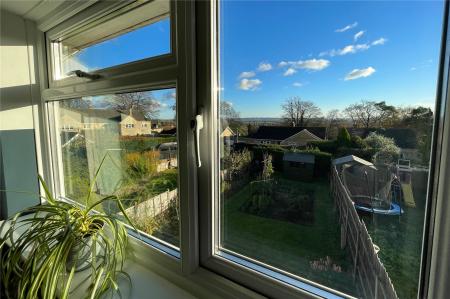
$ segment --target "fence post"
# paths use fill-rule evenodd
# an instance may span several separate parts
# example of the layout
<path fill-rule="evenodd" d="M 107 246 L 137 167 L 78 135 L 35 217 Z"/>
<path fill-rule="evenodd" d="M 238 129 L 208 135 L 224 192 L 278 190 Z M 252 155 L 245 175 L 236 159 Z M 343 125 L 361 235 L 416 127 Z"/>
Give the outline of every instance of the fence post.
<path fill-rule="evenodd" d="M 360 238 L 361 231 L 360 227 L 358 227 L 358 231 L 356 237 L 356 241 L 355 254 L 354 261 L 353 278 L 355 282 L 356 274 L 356 270 L 358 265 L 359 251 L 359 243 L 361 239 Z"/>

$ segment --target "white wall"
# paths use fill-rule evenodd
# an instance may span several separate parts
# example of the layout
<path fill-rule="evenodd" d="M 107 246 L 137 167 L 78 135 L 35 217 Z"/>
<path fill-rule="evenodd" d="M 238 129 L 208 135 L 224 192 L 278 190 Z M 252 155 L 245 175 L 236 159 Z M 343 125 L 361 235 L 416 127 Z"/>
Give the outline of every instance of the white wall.
<path fill-rule="evenodd" d="M 35 47 L 30 38 L 30 33 L 26 29 L 33 25 L 20 17 L 4 11 L 0 11 L 1 28 L 0 45 L 0 166 L 0 189 L 27 191 L 37 194 L 38 190 L 36 158 L 33 118 L 33 94 L 36 84 L 36 77 L 34 65 L 35 54 L 34 56 Z M 8 216 L 28 206 L 39 203 L 39 196 L 13 192 L 0 192 L 0 217 Z"/>

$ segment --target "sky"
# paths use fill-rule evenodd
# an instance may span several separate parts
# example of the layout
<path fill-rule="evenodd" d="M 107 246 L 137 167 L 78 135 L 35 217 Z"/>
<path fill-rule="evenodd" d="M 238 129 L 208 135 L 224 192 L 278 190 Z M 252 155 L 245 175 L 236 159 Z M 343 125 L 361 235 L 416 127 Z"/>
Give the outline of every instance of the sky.
<path fill-rule="evenodd" d="M 231 103 L 241 117 L 282 117 L 281 105 L 288 98 L 294 96 L 313 102 L 326 114 L 330 109 L 342 109 L 361 100 L 382 101 L 398 106 L 434 106 L 442 25 L 443 1 L 327 1 L 257 1 L 223 0 L 220 9 L 220 99 Z M 166 19 L 86 49 L 74 57 L 76 61 L 71 67 L 77 68 L 80 63 L 92 70 L 164 54 L 170 52 L 170 22 Z M 155 97 L 163 103 L 159 118 L 173 118 L 173 112 L 167 99 L 167 92 L 155 92 Z"/>
<path fill-rule="evenodd" d="M 330 2 L 320 1 L 223 1 L 221 8 L 220 66 L 221 70 L 221 99 L 232 103 L 234 108 L 244 117 L 281 117 L 281 104 L 290 96 L 298 96 L 319 106 L 324 114 L 331 109 L 343 109 L 350 104 L 363 100 L 385 101 L 389 104 L 402 106 L 417 105 L 434 106 L 442 25 L 443 1 L 334 1 Z"/>

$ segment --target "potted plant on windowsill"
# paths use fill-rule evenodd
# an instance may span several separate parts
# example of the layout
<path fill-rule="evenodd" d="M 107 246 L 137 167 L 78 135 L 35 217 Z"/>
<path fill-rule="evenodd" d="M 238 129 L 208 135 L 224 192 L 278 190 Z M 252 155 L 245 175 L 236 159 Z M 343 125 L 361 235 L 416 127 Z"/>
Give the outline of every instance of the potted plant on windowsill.
<path fill-rule="evenodd" d="M 118 287 L 118 277 L 123 274 L 130 281 L 129 275 L 122 270 L 126 253 L 127 240 L 128 236 L 124 225 L 116 216 L 96 212 L 94 208 L 106 202 L 112 202 L 116 204 L 125 220 L 130 223 L 120 199 L 113 195 L 105 197 L 88 206 L 98 173 L 105 158 L 103 158 L 92 182 L 84 206 L 69 203 L 55 199 L 40 176 L 39 179 L 45 191 L 46 204 L 28 208 L 14 215 L 9 221 L 5 221 L 0 228 L 0 250 L 2 254 L 0 262 L 1 279 L 7 298 L 53 298 L 57 297 L 62 299 L 70 297 L 72 283 L 77 272 L 84 271 L 82 282 L 88 285 L 87 290 L 90 298 L 98 298 L 106 292 L 114 290 L 120 294 Z M 10 226 L 5 230 L 6 224 Z"/>

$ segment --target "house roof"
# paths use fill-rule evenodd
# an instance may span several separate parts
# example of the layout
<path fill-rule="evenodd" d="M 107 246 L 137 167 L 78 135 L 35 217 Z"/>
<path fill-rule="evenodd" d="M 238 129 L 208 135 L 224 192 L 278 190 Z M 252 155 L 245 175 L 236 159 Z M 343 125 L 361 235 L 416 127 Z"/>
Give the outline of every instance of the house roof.
<path fill-rule="evenodd" d="M 283 155 L 283 161 L 301 162 L 306 163 L 314 164 L 315 162 L 315 156 L 311 154 L 300 153 L 292 152 L 288 152 Z"/>
<path fill-rule="evenodd" d="M 300 132 L 306 128 L 309 132 L 322 139 L 325 139 L 326 131 L 326 127 L 299 127 L 277 126 L 260 126 L 256 132 L 248 136 L 248 137 L 256 139 L 284 140 Z"/>
<path fill-rule="evenodd" d="M 130 111 L 123 110 L 119 111 L 123 114 L 128 115 L 132 116 L 135 120 L 140 121 L 146 121 L 148 120 L 143 112 L 134 110 L 132 112 L 131 110 L 131 115 L 130 115 Z"/>
<path fill-rule="evenodd" d="M 79 112 L 82 116 L 92 118 L 100 118 L 113 120 L 118 121 L 120 121 L 121 117 L 121 113 L 119 111 L 112 109 L 93 109 L 89 108 L 91 109 L 71 109 L 77 112 Z"/>
<path fill-rule="evenodd" d="M 356 156 L 352 155 L 348 155 L 340 158 L 334 159 L 332 162 L 333 165 L 338 165 L 353 162 L 363 165 L 368 166 L 372 168 L 376 169 L 374 165 L 370 162 Z"/>
<path fill-rule="evenodd" d="M 380 128 L 349 128 L 348 130 L 351 135 L 359 136 L 363 138 L 367 137 L 371 132 L 375 132 L 386 137 L 393 138 L 397 146 L 401 148 L 417 148 L 417 135 L 416 131 L 410 128 L 384 128 L 386 129 Z"/>

